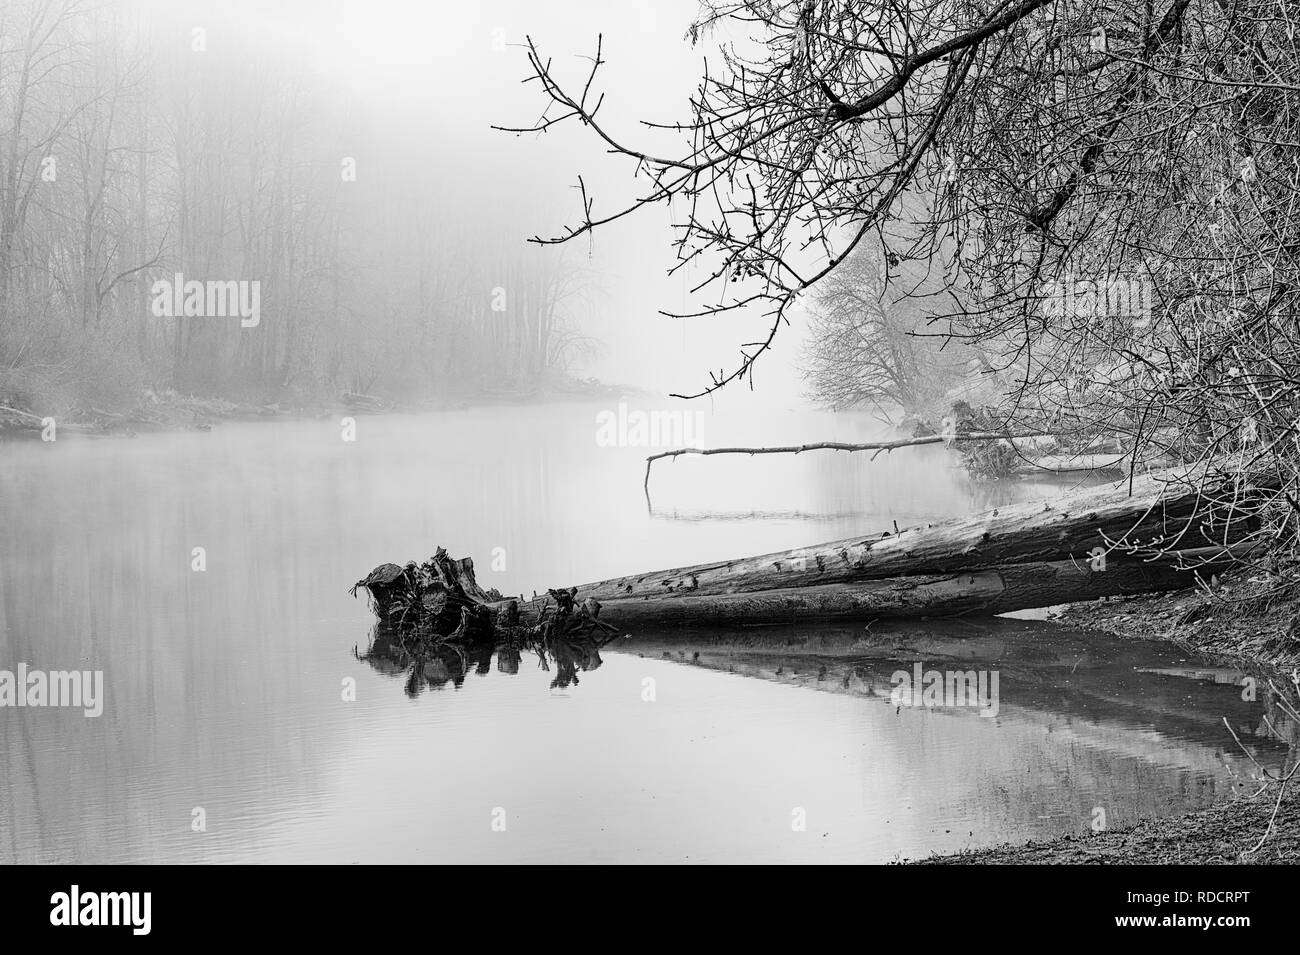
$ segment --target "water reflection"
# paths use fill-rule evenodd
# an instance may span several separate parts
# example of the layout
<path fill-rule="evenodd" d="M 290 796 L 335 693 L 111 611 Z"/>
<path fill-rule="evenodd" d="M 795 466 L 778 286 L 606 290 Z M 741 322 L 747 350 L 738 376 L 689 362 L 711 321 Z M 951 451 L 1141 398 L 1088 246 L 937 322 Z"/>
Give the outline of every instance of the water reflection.
<path fill-rule="evenodd" d="M 402 678 L 406 696 L 414 700 L 426 689 L 462 688 L 470 671 L 481 677 L 491 674 L 494 656 L 497 673 L 516 677 L 526 655 L 535 656 L 540 670 L 555 673 L 550 685 L 551 689 L 564 689 L 580 683 L 578 673 L 597 670 L 603 663 L 599 651 L 612 637 L 589 632 L 559 631 L 532 634 L 522 631 L 505 640 L 486 638 L 454 640 L 404 631 L 387 624 L 375 624 L 366 651 L 353 650 L 355 657 L 385 675 Z"/>
<path fill-rule="evenodd" d="M 937 694 L 935 705 L 918 706 L 925 718 L 994 716 L 993 723 L 1024 722 L 1114 756 L 1136 757 L 1152 765 L 1232 778 L 1235 786 L 1261 781 L 1264 767 L 1283 776 L 1300 750 L 1296 713 L 1297 688 L 1272 674 L 1202 664 L 1170 645 L 1139 642 L 1027 620 L 991 619 L 932 622 L 879 622 L 869 626 L 769 627 L 741 631 L 639 636 L 618 642 L 617 651 L 787 685 L 868 698 L 908 709 L 908 688 L 914 672 L 992 676 L 998 697 L 993 707 Z M 989 747 L 1000 748 L 1007 742 L 989 739 L 973 756 L 991 764 L 999 761 Z"/>

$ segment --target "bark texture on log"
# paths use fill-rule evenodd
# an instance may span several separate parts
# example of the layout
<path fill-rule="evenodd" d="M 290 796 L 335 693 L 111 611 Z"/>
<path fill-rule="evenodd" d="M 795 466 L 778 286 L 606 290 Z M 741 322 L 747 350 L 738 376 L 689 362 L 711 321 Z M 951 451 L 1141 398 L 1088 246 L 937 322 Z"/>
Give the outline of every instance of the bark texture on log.
<path fill-rule="evenodd" d="M 834 619 L 909 618 L 937 616 L 988 615 L 1104 597 L 1174 590 L 1195 585 L 1195 572 L 1136 561 L 1108 561 L 1105 570 L 1094 570 L 1087 560 L 1013 564 L 999 568 L 943 574 L 923 574 L 851 582 L 717 594 L 679 593 L 601 601 L 601 620 L 631 633 L 688 625 L 721 626 L 750 623 L 775 624 Z M 1222 565 L 1211 562 L 1201 574 Z"/>
<path fill-rule="evenodd" d="M 632 597 L 717 595 L 845 583 L 893 577 L 1001 567 L 1006 564 L 1042 561 L 1087 561 L 1094 548 L 1101 547 L 1112 553 L 1115 540 L 1146 544 L 1159 538 L 1179 550 L 1234 542 L 1249 530 L 1241 524 L 1217 523 L 1197 514 L 1205 499 L 1194 486 L 1169 484 L 1168 477 L 1150 475 L 1135 480 L 1132 495 L 1112 485 L 1085 489 L 1048 502 L 1016 504 L 966 518 L 890 534 L 859 537 L 748 558 L 707 563 L 621 577 L 579 586 L 577 598 L 604 602 Z"/>

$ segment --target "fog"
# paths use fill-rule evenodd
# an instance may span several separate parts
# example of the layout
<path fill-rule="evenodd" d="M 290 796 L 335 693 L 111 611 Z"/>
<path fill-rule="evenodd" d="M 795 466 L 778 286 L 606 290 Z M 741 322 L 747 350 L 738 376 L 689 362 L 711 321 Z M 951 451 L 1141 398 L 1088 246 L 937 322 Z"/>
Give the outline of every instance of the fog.
<path fill-rule="evenodd" d="M 582 175 L 599 209 L 611 211 L 646 188 L 628 163 L 610 155 L 588 130 L 563 125 L 543 134 L 509 134 L 490 127 L 530 125 L 547 106 L 535 81 L 528 85 L 527 36 L 571 78 L 583 78 L 600 37 L 603 43 L 603 116 L 611 131 L 654 149 L 682 142 L 680 137 L 643 127 L 640 120 L 668 122 L 685 118 L 706 56 L 715 51 L 716 38 L 693 47 L 685 35 L 698 4 L 687 2 L 556 0 L 451 4 L 398 0 L 361 4 L 338 1 L 319 3 L 148 3 L 140 16 L 181 31 L 187 24 L 210 25 L 209 59 L 240 58 L 249 47 L 299 62 L 310 88 L 335 101 L 339 112 L 352 119 L 359 132 L 336 143 L 358 159 L 358 182 L 380 177 L 399 192 L 439 195 L 438 218 L 469 225 L 493 246 L 510 245 L 529 257 L 564 257 L 585 269 L 581 300 L 570 303 L 569 318 L 600 346 L 582 357 L 574 372 L 659 393 L 699 391 L 709 370 L 735 361 L 739 346 L 766 329 L 763 317 L 675 319 L 658 314 L 701 307 L 688 293 L 701 276 L 693 266 L 669 277 L 674 261 L 667 208 L 661 205 L 561 247 L 529 245 L 528 238 L 557 236 L 580 212 L 576 177 Z M 714 403 L 801 405 L 797 372 L 799 329 L 796 325 L 764 362 L 754 392 L 717 394 Z"/>

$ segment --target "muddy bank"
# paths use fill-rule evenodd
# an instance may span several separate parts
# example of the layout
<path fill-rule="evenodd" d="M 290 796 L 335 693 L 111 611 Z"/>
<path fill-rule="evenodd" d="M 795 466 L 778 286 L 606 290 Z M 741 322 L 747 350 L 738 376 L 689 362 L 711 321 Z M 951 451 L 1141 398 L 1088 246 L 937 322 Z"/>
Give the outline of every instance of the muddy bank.
<path fill-rule="evenodd" d="M 1146 820 L 1121 830 L 1073 835 L 1021 845 L 1007 845 L 911 861 L 917 864 L 1287 864 L 1300 863 L 1300 799 L 1294 777 L 1280 792 L 1276 783 L 1255 794 L 1239 796 L 1220 806 L 1172 817 Z M 1103 631 L 1124 639 L 1168 641 L 1189 652 L 1272 669 L 1280 685 L 1295 684 L 1300 658 L 1300 599 L 1296 586 L 1277 575 L 1259 575 L 1239 580 L 1226 579 L 1210 589 L 1085 602 L 1057 609 L 1049 618 L 1068 627 Z"/>
<path fill-rule="evenodd" d="M 1292 864 L 1300 862 L 1300 797 L 1288 793 L 1279 806 L 1276 787 L 1252 797 L 1242 797 L 1216 807 L 1179 816 L 1144 821 L 1132 827 L 1015 846 L 1003 846 L 908 861 L 913 864 Z"/>
<path fill-rule="evenodd" d="M 1122 598 L 1111 598 L 1068 605 L 1053 612 L 1048 619 L 1073 627 L 1102 631 L 1126 638 L 1168 640 L 1191 652 L 1290 671 L 1300 666 L 1300 581 L 1272 575 L 1260 575 L 1238 579 L 1229 577 L 1211 590 L 1187 590 Z"/>

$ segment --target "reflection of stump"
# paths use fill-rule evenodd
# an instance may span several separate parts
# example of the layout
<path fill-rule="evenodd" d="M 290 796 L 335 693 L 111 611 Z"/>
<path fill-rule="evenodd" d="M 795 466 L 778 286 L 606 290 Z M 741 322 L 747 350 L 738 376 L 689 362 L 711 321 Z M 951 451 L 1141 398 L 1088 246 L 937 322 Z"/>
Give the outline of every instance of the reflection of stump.
<path fill-rule="evenodd" d="M 469 669 L 482 676 L 492 671 L 492 655 L 496 653 L 498 673 L 518 674 L 523 650 L 536 651 L 542 669 L 557 668 L 552 688 L 578 684 L 578 670 L 593 670 L 601 664 L 598 650 L 618 632 L 598 619 L 601 607 L 597 599 L 575 600 L 576 588 L 549 590 L 546 599 L 529 603 L 527 624 L 516 600 L 503 601 L 496 591 L 484 592 L 476 582 L 471 559 L 454 560 L 440 547 L 431 560 L 423 564 L 383 564 L 353 587 L 366 589 L 380 622 L 368 653 L 361 658 L 383 672 L 407 674 L 406 693 L 414 698 L 425 686 L 440 688 L 450 682 L 460 688 Z"/>
<path fill-rule="evenodd" d="M 424 666 L 424 675 L 429 685 L 436 687 L 444 685 L 452 680 L 452 674 L 446 663 L 440 659 L 435 658 L 426 662 Z"/>
<path fill-rule="evenodd" d="M 476 675 L 483 676 L 487 675 L 491 672 L 492 650 L 491 644 L 483 643 L 476 648 L 475 665 L 475 671 Z"/>
<path fill-rule="evenodd" d="M 520 615 L 518 601 L 511 599 L 498 611 L 497 622 L 499 626 L 512 627 L 519 625 Z"/>
<path fill-rule="evenodd" d="M 497 671 L 510 675 L 516 675 L 519 670 L 521 655 L 520 651 L 517 647 L 503 645 L 497 649 Z"/>

